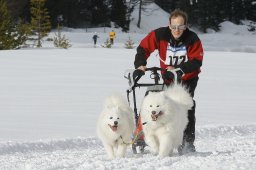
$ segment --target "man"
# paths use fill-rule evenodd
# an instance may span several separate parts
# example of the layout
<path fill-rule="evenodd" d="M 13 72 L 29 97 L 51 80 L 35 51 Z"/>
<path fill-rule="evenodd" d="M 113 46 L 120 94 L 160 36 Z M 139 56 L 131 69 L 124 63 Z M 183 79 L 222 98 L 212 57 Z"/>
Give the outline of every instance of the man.
<path fill-rule="evenodd" d="M 109 36 L 111 45 L 115 44 L 114 43 L 115 33 L 113 29 L 110 33 L 109 31 Z"/>
<path fill-rule="evenodd" d="M 99 37 L 97 33 L 98 32 L 95 32 L 92 38 L 93 38 L 94 42 L 94 47 L 96 47 L 97 41 L 97 40 Z"/>
<path fill-rule="evenodd" d="M 137 55 L 136 53 L 134 64 L 136 69 L 142 70 L 144 72 L 146 68 L 147 59 L 153 51 L 157 49 L 159 52 L 160 67 L 166 69 L 162 74 L 165 84 L 169 85 L 173 81 L 174 77 L 178 77 L 185 86 L 187 86 L 192 97 L 194 97 L 194 92 L 197 85 L 198 79 L 198 75 L 200 72 L 200 68 L 202 64 L 203 56 L 203 50 L 201 42 L 197 35 L 193 32 L 188 29 L 187 26 L 188 19 L 187 14 L 183 11 L 177 9 L 170 13 L 169 22 L 170 26 L 159 28 L 149 33 L 141 42 L 137 49 Z M 194 139 L 195 141 L 195 100 L 194 105 L 192 109 L 188 111 L 188 118 L 189 122 L 184 132 L 183 142 L 178 150 L 181 155 L 188 152 L 195 152 Z"/>

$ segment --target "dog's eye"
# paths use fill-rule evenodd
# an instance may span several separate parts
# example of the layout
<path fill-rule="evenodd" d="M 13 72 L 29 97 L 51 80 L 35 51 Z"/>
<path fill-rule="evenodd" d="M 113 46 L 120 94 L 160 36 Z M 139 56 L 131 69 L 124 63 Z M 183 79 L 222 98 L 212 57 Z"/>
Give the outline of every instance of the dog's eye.
<path fill-rule="evenodd" d="M 120 117 L 116 118 L 119 119 L 119 118 Z"/>
<path fill-rule="evenodd" d="M 149 106 L 152 107 L 152 105 Z"/>
<path fill-rule="evenodd" d="M 113 119 L 113 117 L 108 118 L 111 119 Z"/>
<path fill-rule="evenodd" d="M 160 105 L 157 105 L 158 108 Z"/>

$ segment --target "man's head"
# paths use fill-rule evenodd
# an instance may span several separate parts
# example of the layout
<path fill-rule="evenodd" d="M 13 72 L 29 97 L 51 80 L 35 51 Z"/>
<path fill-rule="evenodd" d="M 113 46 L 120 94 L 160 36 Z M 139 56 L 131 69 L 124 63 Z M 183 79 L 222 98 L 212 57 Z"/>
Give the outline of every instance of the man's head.
<path fill-rule="evenodd" d="M 179 39 L 183 33 L 186 29 L 187 27 L 187 23 L 188 19 L 187 14 L 183 11 L 179 9 L 175 9 L 174 11 L 170 13 L 169 22 L 170 23 L 169 27 L 173 36 L 175 39 Z"/>

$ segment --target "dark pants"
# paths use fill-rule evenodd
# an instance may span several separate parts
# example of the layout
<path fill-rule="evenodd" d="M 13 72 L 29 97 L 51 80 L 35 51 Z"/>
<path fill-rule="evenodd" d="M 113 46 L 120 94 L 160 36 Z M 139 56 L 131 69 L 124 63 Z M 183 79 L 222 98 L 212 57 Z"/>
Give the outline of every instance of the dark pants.
<path fill-rule="evenodd" d="M 114 39 L 112 38 L 110 38 L 110 42 L 112 46 L 114 43 Z"/>
<path fill-rule="evenodd" d="M 97 41 L 97 39 L 93 39 L 94 41 L 94 45 L 96 45 Z"/>
<path fill-rule="evenodd" d="M 184 132 L 183 140 L 183 144 L 187 143 L 185 142 L 193 144 L 195 139 L 195 124 L 196 120 L 195 115 L 195 111 L 196 103 L 194 99 L 194 106 L 188 112 L 188 123 L 186 128 Z M 182 84 L 183 84 L 188 88 L 189 92 L 193 98 L 194 96 L 195 89 L 197 85 L 197 83 L 199 78 L 197 77 L 192 79 L 191 79 L 187 81 L 183 81 Z"/>

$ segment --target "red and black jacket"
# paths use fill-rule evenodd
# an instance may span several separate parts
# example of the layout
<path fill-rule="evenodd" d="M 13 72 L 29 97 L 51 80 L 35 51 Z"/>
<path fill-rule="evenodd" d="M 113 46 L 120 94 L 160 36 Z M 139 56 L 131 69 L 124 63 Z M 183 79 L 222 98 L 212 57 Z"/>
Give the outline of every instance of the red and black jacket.
<path fill-rule="evenodd" d="M 160 66 L 165 69 L 168 65 L 172 66 L 176 68 L 180 68 L 184 73 L 182 80 L 186 81 L 187 80 L 192 78 L 197 77 L 200 72 L 200 68 L 202 64 L 203 56 L 203 50 L 201 42 L 196 33 L 191 31 L 187 28 L 179 39 L 180 40 L 175 40 L 171 33 L 170 27 L 161 27 L 149 33 L 141 42 L 137 49 L 137 53 L 135 57 L 135 62 L 134 60 L 135 69 L 142 65 L 146 66 L 147 60 L 151 53 L 157 49 L 159 53 L 160 59 Z"/>

